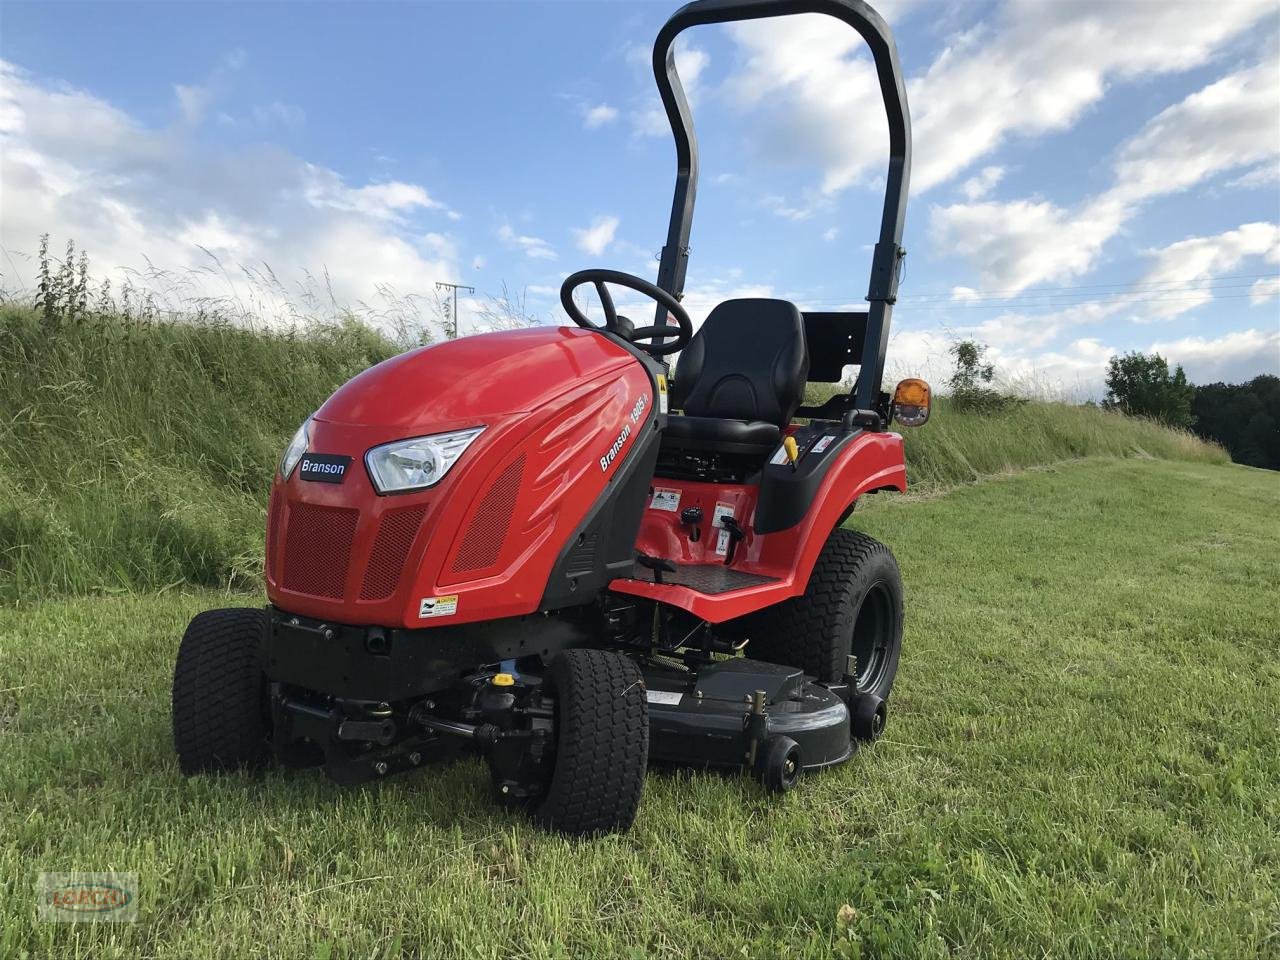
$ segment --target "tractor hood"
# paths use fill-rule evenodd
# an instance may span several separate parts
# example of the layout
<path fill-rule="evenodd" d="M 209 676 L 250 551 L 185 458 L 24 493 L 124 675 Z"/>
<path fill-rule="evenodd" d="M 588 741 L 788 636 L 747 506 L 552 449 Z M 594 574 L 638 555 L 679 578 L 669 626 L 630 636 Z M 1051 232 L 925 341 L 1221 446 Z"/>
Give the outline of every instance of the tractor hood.
<path fill-rule="evenodd" d="M 346 383 L 323 404 L 315 418 L 327 423 L 409 430 L 427 423 L 479 422 L 534 410 L 568 389 L 638 360 L 605 336 L 575 327 L 537 327 L 531 329 L 475 335 L 409 351 L 370 368 Z"/>

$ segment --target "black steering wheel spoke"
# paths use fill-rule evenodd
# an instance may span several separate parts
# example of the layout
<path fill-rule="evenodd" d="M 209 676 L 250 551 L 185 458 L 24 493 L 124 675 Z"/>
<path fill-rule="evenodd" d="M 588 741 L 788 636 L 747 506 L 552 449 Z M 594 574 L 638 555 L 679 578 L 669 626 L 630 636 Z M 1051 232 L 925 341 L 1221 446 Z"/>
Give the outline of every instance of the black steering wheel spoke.
<path fill-rule="evenodd" d="M 605 328 L 612 330 L 616 328 L 618 317 L 615 304 L 604 282 L 597 279 L 594 283 L 605 317 Z"/>
<path fill-rule="evenodd" d="M 578 271 L 566 278 L 561 289 L 561 303 L 567 314 L 578 326 L 595 331 L 606 331 L 635 344 L 644 344 L 643 349 L 654 356 L 662 356 L 679 351 L 687 345 L 693 334 L 692 323 L 686 311 L 674 296 L 649 281 L 622 272 L 602 269 Z M 673 318 L 676 323 L 630 329 L 630 323 L 622 324 L 614 302 L 606 286 L 610 283 L 638 292 L 652 299 L 666 309 L 668 318 Z M 577 288 L 589 282 L 596 288 L 605 316 L 605 323 L 603 327 L 591 322 L 573 299 L 573 295 Z"/>

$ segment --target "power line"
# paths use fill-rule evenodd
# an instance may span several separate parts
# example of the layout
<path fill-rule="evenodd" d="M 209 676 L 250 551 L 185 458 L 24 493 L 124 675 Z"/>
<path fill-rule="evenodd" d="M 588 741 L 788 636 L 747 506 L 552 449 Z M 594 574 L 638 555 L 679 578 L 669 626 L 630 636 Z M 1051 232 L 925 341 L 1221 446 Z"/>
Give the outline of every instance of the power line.
<path fill-rule="evenodd" d="M 918 306 L 900 301 L 897 306 L 905 313 L 934 313 L 955 310 L 1013 310 L 1019 308 L 1045 307 L 1054 308 L 1094 305 L 1127 305 L 1187 302 L 1207 303 L 1221 300 L 1250 299 L 1253 295 L 1248 293 L 1223 295 L 1204 298 L 1196 296 L 1186 297 L 1148 297 L 1130 298 L 1119 296 L 1101 299 L 1089 299 L 1051 303 L 975 303 L 962 301 L 948 304 L 927 304 Z"/>
<path fill-rule="evenodd" d="M 1003 295 L 981 292 L 957 296 L 956 293 L 902 297 L 899 302 L 964 302 L 987 301 L 1018 301 L 1032 299 L 1074 296 L 1090 298 L 1121 296 L 1132 293 L 1157 295 L 1190 291 L 1220 289 L 1238 289 L 1250 286 L 1259 279 L 1273 279 L 1277 275 L 1258 275 L 1250 277 L 1163 281 L 1157 283 L 1087 287 L 1040 288 L 1013 295 Z"/>
<path fill-rule="evenodd" d="M 935 305 L 960 308 L 970 305 L 1012 306 L 1040 301 L 1061 301 L 1049 305 L 1114 301 L 1145 302 L 1142 298 L 1128 296 L 1134 294 L 1163 295 L 1212 291 L 1216 289 L 1239 289 L 1253 286 L 1249 281 L 1280 279 L 1280 274 L 1257 274 L 1178 280 L 1156 281 L 1145 283 L 1121 283 L 1037 288 L 1012 295 L 1002 296 L 990 291 L 957 297 L 953 291 L 949 293 L 898 297 L 898 307 Z M 860 298 L 852 295 L 848 297 L 798 298 L 807 303 L 857 303 Z"/>

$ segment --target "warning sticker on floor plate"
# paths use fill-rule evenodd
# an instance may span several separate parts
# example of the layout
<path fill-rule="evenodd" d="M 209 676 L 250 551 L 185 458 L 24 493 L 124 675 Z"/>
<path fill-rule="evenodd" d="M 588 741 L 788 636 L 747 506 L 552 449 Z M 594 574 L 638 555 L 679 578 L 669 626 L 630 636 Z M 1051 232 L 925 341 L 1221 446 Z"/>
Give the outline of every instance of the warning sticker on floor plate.
<path fill-rule="evenodd" d="M 825 451 L 837 438 L 835 435 L 825 435 L 816 442 L 812 448 L 813 453 L 819 454 Z"/>
<path fill-rule="evenodd" d="M 679 508 L 679 504 L 681 496 L 681 490 L 674 488 L 655 487 L 653 493 L 650 505 L 650 509 L 672 512 L 676 512 Z"/>
<path fill-rule="evenodd" d="M 715 508 L 712 523 L 713 527 L 719 532 L 715 551 L 717 555 L 727 556 L 730 539 L 730 532 L 721 525 L 722 517 L 733 517 L 735 508 L 733 504 L 717 501 Z"/>
<path fill-rule="evenodd" d="M 649 703 L 653 703 L 665 705 L 678 705 L 682 697 L 681 692 L 674 692 L 655 690 L 646 690 L 646 698 Z"/>
<path fill-rule="evenodd" d="M 659 409 L 661 414 L 668 414 L 668 388 L 666 376 L 659 373 L 656 377 L 658 392 Z"/>
<path fill-rule="evenodd" d="M 459 595 L 449 595 L 445 596 L 424 598 L 420 602 L 419 618 L 445 617 L 456 615 Z"/>

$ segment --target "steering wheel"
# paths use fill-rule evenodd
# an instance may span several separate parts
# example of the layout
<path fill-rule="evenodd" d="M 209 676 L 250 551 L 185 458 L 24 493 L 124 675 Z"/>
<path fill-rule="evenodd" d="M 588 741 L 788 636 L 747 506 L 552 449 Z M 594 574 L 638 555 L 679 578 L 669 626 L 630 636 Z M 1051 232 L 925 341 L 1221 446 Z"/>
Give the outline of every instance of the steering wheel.
<path fill-rule="evenodd" d="M 580 327 L 598 331 L 607 331 L 631 342 L 648 341 L 644 349 L 653 356 L 662 356 L 682 350 L 693 336 L 692 322 L 684 308 L 671 294 L 652 283 L 636 276 L 608 269 L 589 269 L 574 273 L 565 279 L 560 292 L 561 303 L 569 317 Z M 677 324 L 674 328 L 668 324 L 629 329 L 630 323 L 618 315 L 614 302 L 606 287 L 606 283 L 616 284 L 645 295 L 664 307 Z M 573 300 L 574 291 L 586 283 L 594 284 L 605 314 L 605 324 L 600 326 L 591 322 Z M 659 342 L 668 337 L 675 337 L 670 343 Z"/>

